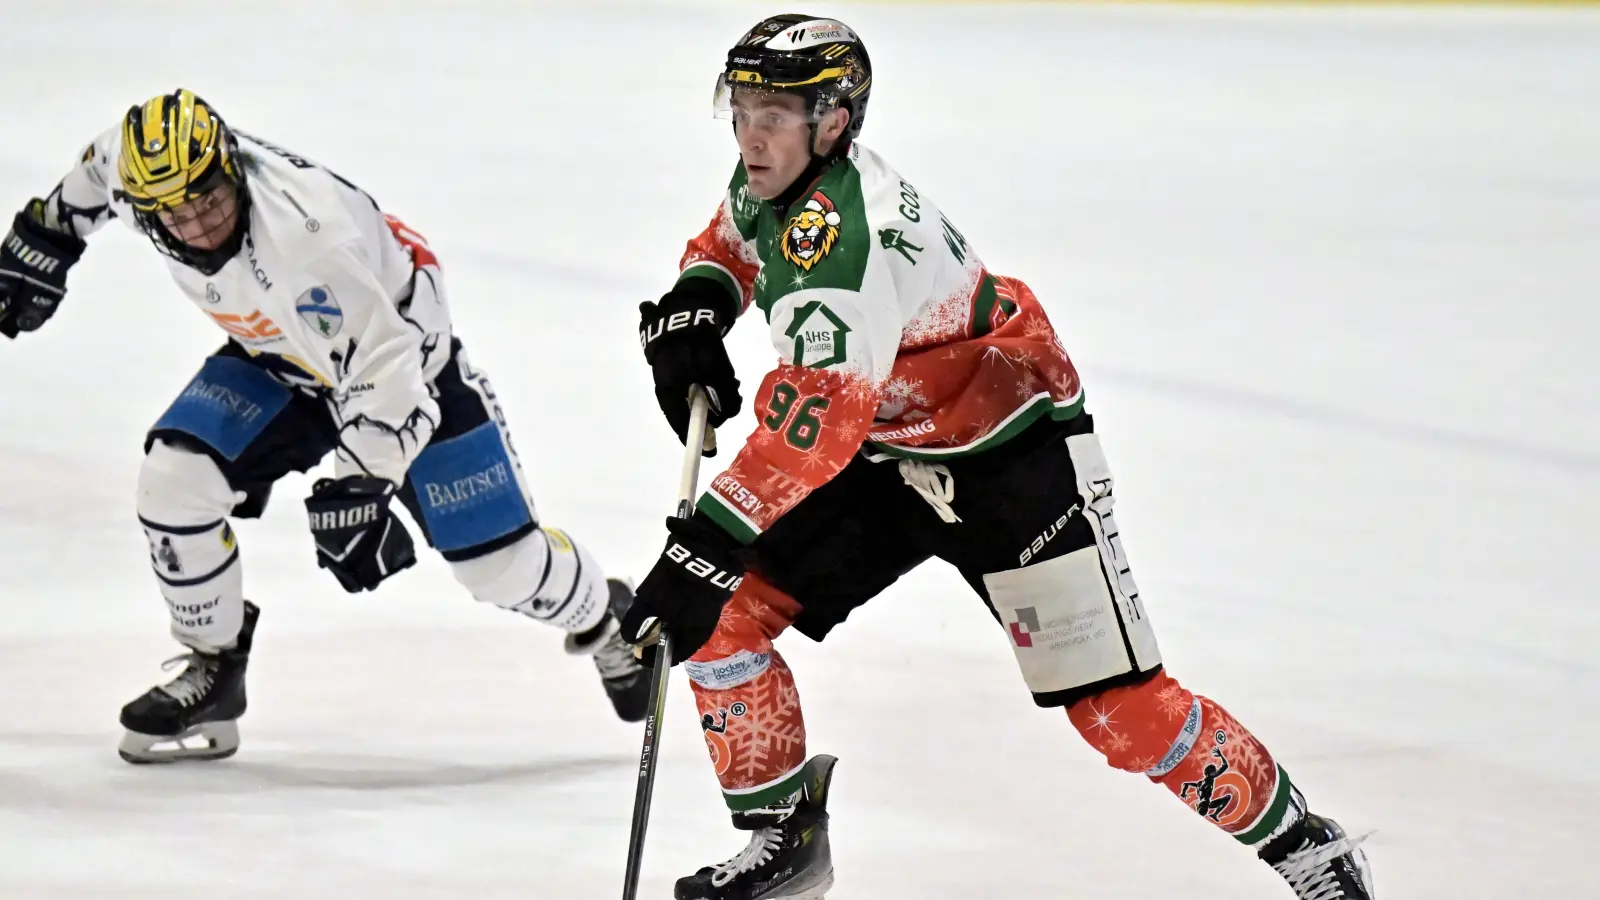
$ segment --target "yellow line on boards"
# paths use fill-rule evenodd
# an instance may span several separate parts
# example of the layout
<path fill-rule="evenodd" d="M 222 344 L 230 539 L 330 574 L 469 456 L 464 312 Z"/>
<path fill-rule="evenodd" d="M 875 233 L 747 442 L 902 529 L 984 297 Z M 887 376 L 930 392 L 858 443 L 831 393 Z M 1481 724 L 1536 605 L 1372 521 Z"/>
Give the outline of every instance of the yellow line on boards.
<path fill-rule="evenodd" d="M 1166 5 L 1199 6 L 1246 6 L 1288 8 L 1385 7 L 1446 7 L 1450 6 L 1511 9 L 1538 7 L 1600 7 L 1600 0 L 852 0 L 861 5 L 1083 5 L 1161 6 Z"/>

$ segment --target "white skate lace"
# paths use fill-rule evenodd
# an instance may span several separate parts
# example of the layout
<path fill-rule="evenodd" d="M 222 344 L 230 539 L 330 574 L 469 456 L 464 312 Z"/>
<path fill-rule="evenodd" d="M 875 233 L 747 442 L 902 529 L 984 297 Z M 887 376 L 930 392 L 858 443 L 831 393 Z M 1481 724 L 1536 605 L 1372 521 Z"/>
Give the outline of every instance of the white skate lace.
<path fill-rule="evenodd" d="M 1339 886 L 1332 861 L 1354 851 L 1370 834 L 1354 838 L 1342 838 L 1321 846 L 1307 844 L 1274 867 L 1289 883 L 1301 900 L 1338 900 L 1348 897 Z"/>
<path fill-rule="evenodd" d="M 713 886 L 720 887 L 724 886 L 740 874 L 754 869 L 770 860 L 783 845 L 782 833 L 777 827 L 760 828 L 754 832 L 750 842 L 743 851 L 716 867 L 711 879 Z"/>
<path fill-rule="evenodd" d="M 947 466 L 911 459 L 901 459 L 897 465 L 905 483 L 914 489 L 936 512 L 944 523 L 953 524 L 961 521 L 950 505 L 954 498 L 954 480 Z"/>
<path fill-rule="evenodd" d="M 186 708 L 198 701 L 213 685 L 213 667 L 205 657 L 198 653 L 188 653 L 166 660 L 161 667 L 163 671 L 168 671 L 180 664 L 184 664 L 189 667 L 172 681 L 160 688 L 171 696 Z"/>

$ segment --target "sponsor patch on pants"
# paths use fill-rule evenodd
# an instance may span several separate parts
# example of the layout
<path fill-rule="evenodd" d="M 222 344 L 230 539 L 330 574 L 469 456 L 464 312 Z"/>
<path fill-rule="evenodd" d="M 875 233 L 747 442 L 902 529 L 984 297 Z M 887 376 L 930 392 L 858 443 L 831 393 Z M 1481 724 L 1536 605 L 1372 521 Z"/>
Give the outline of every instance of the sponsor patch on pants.
<path fill-rule="evenodd" d="M 230 461 L 236 460 L 265 429 L 270 422 L 289 403 L 290 391 L 257 366 L 231 357 L 211 356 L 151 429 L 182 432 L 200 441 Z"/>
<path fill-rule="evenodd" d="M 1007 635 L 1029 691 L 1039 694 L 1068 690 L 1129 672 L 1133 669 L 1111 594 L 1107 588 L 1096 548 L 1087 548 L 1021 569 L 986 575 L 984 580 Z"/>
<path fill-rule="evenodd" d="M 415 493 L 432 544 L 441 551 L 466 549 L 499 538 L 531 523 L 533 518 L 515 474 L 516 470 L 495 423 L 490 421 L 454 438 L 429 444 L 412 464 L 407 481 Z"/>

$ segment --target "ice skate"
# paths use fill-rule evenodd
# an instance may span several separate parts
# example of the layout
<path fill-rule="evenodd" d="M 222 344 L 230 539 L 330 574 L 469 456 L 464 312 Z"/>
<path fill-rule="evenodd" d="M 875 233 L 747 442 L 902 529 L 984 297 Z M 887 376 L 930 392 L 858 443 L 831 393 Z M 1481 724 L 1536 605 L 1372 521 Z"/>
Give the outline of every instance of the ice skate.
<path fill-rule="evenodd" d="M 745 850 L 718 866 L 701 868 L 696 874 L 677 880 L 673 897 L 682 900 L 822 900 L 833 882 L 826 802 L 836 757 L 818 754 L 806 763 L 804 784 L 800 790 L 783 801 L 764 808 L 734 815 L 736 827 L 754 832 Z"/>
<path fill-rule="evenodd" d="M 120 756 L 127 762 L 138 764 L 221 759 L 233 755 L 239 747 L 237 720 L 246 710 L 245 674 L 259 608 L 246 601 L 243 624 L 233 648 L 214 654 L 194 651 L 167 661 L 164 670 L 180 662 L 186 665 L 185 670 L 169 684 L 156 686 L 122 708 L 120 720 L 126 731 L 118 750 Z"/>
<path fill-rule="evenodd" d="M 1337 822 L 1308 812 L 1301 822 L 1262 851 L 1261 857 L 1286 879 L 1300 900 L 1373 900 L 1372 880 L 1365 854 L 1358 846 L 1367 837 L 1348 838 Z"/>
<path fill-rule="evenodd" d="M 564 643 L 565 652 L 574 655 L 591 655 L 605 691 L 619 717 L 626 722 L 639 722 L 645 718 L 649 704 L 650 672 L 634 655 L 634 647 L 621 638 L 619 620 L 633 600 L 633 587 L 622 579 L 606 579 L 609 591 L 608 612 L 600 624 L 580 634 L 569 634 Z"/>

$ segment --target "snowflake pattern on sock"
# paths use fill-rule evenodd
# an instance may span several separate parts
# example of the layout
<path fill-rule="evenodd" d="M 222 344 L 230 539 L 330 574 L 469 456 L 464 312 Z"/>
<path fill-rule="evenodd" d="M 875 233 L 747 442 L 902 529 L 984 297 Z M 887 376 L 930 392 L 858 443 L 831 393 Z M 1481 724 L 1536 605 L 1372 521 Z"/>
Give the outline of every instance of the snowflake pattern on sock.
<path fill-rule="evenodd" d="M 1193 810 L 1229 833 L 1237 835 L 1252 827 L 1271 803 L 1278 785 L 1278 767 L 1266 748 L 1228 712 L 1209 698 L 1193 694 L 1164 672 L 1142 684 L 1111 690 L 1076 703 L 1068 713 L 1082 735 L 1115 767 L 1137 773 L 1147 773 L 1165 761 L 1171 768 L 1151 778 L 1169 789 Z M 1174 763 L 1167 759 L 1185 738 L 1184 726 L 1197 699 L 1200 707 L 1200 722 L 1182 759 Z"/>

